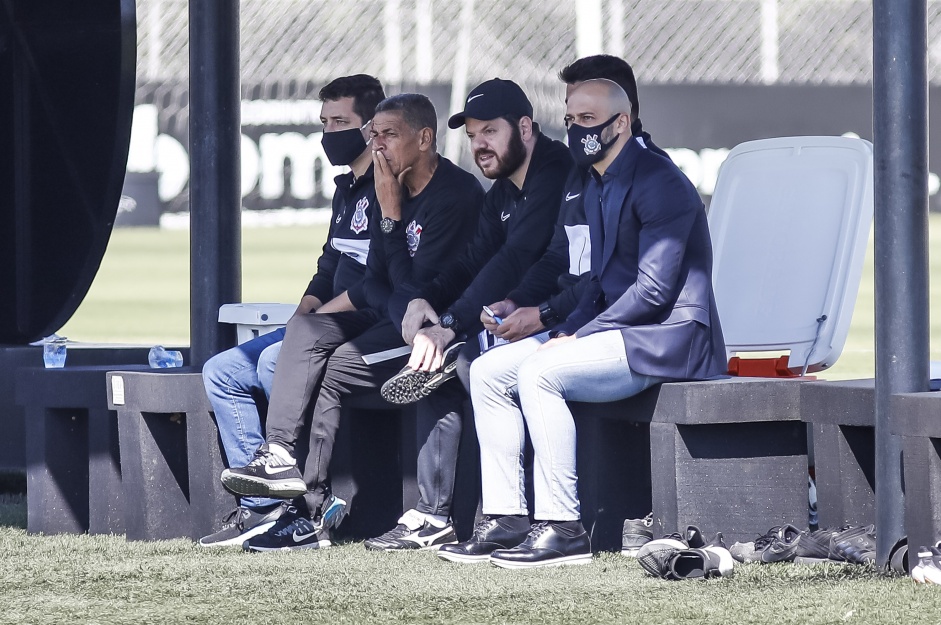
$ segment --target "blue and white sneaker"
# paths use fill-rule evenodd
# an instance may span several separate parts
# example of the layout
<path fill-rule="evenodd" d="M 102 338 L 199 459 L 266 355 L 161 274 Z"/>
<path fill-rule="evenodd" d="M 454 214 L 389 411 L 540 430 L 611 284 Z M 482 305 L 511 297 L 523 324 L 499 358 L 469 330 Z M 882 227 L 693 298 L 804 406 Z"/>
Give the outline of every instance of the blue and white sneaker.
<path fill-rule="evenodd" d="M 289 506 L 274 525 L 268 531 L 248 539 L 242 545 L 244 550 L 257 552 L 328 548 L 332 545 L 331 530 L 339 524 L 345 516 L 346 502 L 331 494 L 322 507 L 323 511 L 316 519 L 312 520 L 303 515 L 293 506 Z"/>

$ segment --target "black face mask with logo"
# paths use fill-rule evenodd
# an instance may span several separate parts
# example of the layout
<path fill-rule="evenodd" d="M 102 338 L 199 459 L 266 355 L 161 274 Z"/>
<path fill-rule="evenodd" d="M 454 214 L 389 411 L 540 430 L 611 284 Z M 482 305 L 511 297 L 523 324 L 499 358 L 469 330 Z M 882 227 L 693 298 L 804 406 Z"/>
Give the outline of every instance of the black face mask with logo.
<path fill-rule="evenodd" d="M 607 143 L 601 140 L 602 131 L 614 123 L 621 115 L 616 114 L 600 126 L 586 127 L 572 123 L 567 130 L 569 148 L 577 165 L 582 168 L 587 167 L 601 160 L 606 152 L 617 140 L 617 135 Z"/>
<path fill-rule="evenodd" d="M 335 166 L 349 165 L 367 148 L 367 143 L 363 136 L 360 128 L 353 128 L 345 130 L 324 133 L 322 139 L 322 145 L 325 153 L 331 164 Z"/>

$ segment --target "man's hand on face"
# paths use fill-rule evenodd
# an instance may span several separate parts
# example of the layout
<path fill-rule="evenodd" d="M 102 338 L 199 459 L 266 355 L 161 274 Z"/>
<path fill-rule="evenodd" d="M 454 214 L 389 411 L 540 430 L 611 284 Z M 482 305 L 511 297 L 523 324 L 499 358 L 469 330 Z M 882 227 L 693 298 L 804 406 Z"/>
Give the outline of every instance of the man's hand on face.
<path fill-rule="evenodd" d="M 404 179 L 412 167 L 405 168 L 397 177 L 393 173 L 391 167 L 384 154 L 380 151 L 373 151 L 372 156 L 374 167 L 374 176 L 376 193 L 382 212 L 383 216 L 397 221 L 401 220 L 401 205 L 404 193 L 403 191 Z"/>
<path fill-rule="evenodd" d="M 432 306 L 425 299 L 417 298 L 410 301 L 402 322 L 402 335 L 405 342 L 411 345 L 419 331 L 427 320 L 437 325 L 439 319 Z"/>
<path fill-rule="evenodd" d="M 561 335 L 551 339 L 545 343 L 540 346 L 537 350 L 538 351 L 549 349 L 576 340 L 577 337 L 574 335 Z"/>
<path fill-rule="evenodd" d="M 443 350 L 455 339 L 455 333 L 450 329 L 442 328 L 438 326 L 432 326 L 420 330 L 413 339 L 411 356 L 407 365 L 413 369 L 424 371 L 435 371 L 441 367 L 443 360 Z"/>
<path fill-rule="evenodd" d="M 496 336 L 512 342 L 531 336 L 545 329 L 541 321 L 538 307 L 523 307 L 517 309 L 507 316 L 503 318 L 503 323 L 491 331 Z"/>

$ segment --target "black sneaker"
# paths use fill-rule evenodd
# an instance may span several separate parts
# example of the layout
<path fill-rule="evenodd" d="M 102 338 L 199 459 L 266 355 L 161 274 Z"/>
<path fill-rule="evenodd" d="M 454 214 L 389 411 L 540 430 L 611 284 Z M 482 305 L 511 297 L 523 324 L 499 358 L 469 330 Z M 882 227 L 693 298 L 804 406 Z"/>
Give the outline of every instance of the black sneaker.
<path fill-rule="evenodd" d="M 577 527 L 567 528 L 568 523 L 550 522 L 543 521 L 533 525 L 525 541 L 513 549 L 499 549 L 491 552 L 490 563 L 501 568 L 518 569 L 570 565 L 590 564 L 592 560 L 590 539 L 580 522 L 574 522 Z"/>
<path fill-rule="evenodd" d="M 665 579 L 677 580 L 690 579 L 705 579 L 717 577 L 727 577 L 733 575 L 734 559 L 724 543 L 722 534 L 718 533 L 712 543 L 701 548 L 680 550 L 676 552 L 670 560 L 668 570 L 661 576 Z"/>
<path fill-rule="evenodd" d="M 816 564 L 830 561 L 831 545 L 832 537 L 847 528 L 838 529 L 836 528 L 823 528 L 816 530 L 803 532 L 798 541 L 794 562 L 798 564 Z"/>
<path fill-rule="evenodd" d="M 286 505 L 282 504 L 273 506 L 270 510 L 261 512 L 240 505 L 225 518 L 222 529 L 210 535 L 201 538 L 198 542 L 199 546 L 207 547 L 238 546 L 248 539 L 265 532 L 273 526 L 284 510 Z"/>
<path fill-rule="evenodd" d="M 269 530 L 245 541 L 242 545 L 244 550 L 259 552 L 326 548 L 332 546 L 330 532 L 342 519 L 346 504 L 343 500 L 331 495 L 324 505 L 322 514 L 312 520 L 303 515 L 293 506 L 287 506 L 279 519 Z"/>
<path fill-rule="evenodd" d="M 648 542 L 641 547 L 636 556 L 637 561 L 647 573 L 656 577 L 664 577 L 670 569 L 670 561 L 677 552 L 687 549 L 699 549 L 705 547 L 706 543 L 699 528 L 691 525 L 687 527 L 685 533 L 676 533 Z"/>
<path fill-rule="evenodd" d="M 626 519 L 623 524 L 621 556 L 635 557 L 642 546 L 649 542 L 653 539 L 652 527 L 653 519 L 652 512 L 642 519 Z"/>
<path fill-rule="evenodd" d="M 902 536 L 890 550 L 888 559 L 886 566 L 887 571 L 909 575 L 910 573 L 909 556 L 909 552 L 907 540 L 907 536 Z"/>
<path fill-rule="evenodd" d="M 441 545 L 437 555 L 444 560 L 461 563 L 476 563 L 489 561 L 491 553 L 498 549 L 511 549 L 521 544 L 527 537 L 531 528 L 527 517 L 517 516 L 496 516 L 482 519 L 475 527 L 472 538 L 462 543 Z"/>
<path fill-rule="evenodd" d="M 225 488 L 234 493 L 243 496 L 271 497 L 286 499 L 292 499 L 306 493 L 308 489 L 294 459 L 289 462 L 279 454 L 270 450 L 268 445 L 264 444 L 256 451 L 253 460 L 245 466 L 225 469 L 220 477 Z"/>
<path fill-rule="evenodd" d="M 782 562 L 789 562 L 795 559 L 801 532 L 791 524 L 771 528 L 767 533 L 750 542 L 742 543 L 734 543 L 729 550 L 734 559 L 742 563 L 759 562 L 767 563 Z"/>
<path fill-rule="evenodd" d="M 832 537 L 830 559 L 844 561 L 855 564 L 874 564 L 876 556 L 876 544 L 875 529 L 873 525 L 867 525 L 848 529 Z"/>
<path fill-rule="evenodd" d="M 436 521 L 431 517 L 411 508 L 400 518 L 396 527 L 380 536 L 366 540 L 364 544 L 367 549 L 373 550 L 392 551 L 426 549 L 436 549 L 445 544 L 455 544 L 457 540 L 453 525 L 449 522 L 442 524 Z"/>
<path fill-rule="evenodd" d="M 417 402 L 438 388 L 447 381 L 456 376 L 457 358 L 465 342 L 461 341 L 452 344 L 443 352 L 443 364 L 437 371 L 422 371 L 413 369 L 407 366 L 383 384 L 380 390 L 381 396 L 390 403 L 403 405 Z"/>

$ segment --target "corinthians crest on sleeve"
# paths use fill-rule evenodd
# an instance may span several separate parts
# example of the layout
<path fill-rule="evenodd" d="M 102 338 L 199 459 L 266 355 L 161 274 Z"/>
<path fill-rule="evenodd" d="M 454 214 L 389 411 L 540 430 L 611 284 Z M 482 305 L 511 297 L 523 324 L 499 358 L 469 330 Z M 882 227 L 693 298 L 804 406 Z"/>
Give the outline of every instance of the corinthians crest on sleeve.
<path fill-rule="evenodd" d="M 598 134 L 589 135 L 582 139 L 585 154 L 590 156 L 596 154 L 600 151 L 602 146 L 598 139 Z"/>
<path fill-rule="evenodd" d="M 413 220 L 408 225 L 406 229 L 406 236 L 407 246 L 411 257 L 414 256 L 418 248 L 422 231 L 422 226 L 418 224 Z"/>
<path fill-rule="evenodd" d="M 351 219 L 350 227 L 354 233 L 358 234 L 366 230 L 368 225 L 368 217 L 366 210 L 369 205 L 368 199 L 364 197 L 358 201 L 355 207 L 355 211 Z"/>

